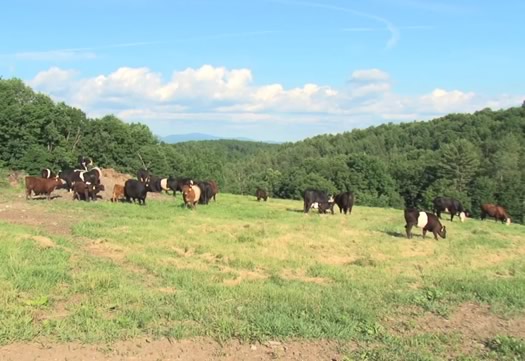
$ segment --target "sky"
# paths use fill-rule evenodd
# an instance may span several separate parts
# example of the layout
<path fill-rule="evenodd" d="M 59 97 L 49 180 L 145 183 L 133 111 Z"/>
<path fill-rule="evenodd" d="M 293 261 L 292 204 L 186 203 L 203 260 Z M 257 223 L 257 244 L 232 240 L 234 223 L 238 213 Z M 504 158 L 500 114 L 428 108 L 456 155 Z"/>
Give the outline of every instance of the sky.
<path fill-rule="evenodd" d="M 495 110 L 521 105 L 525 99 L 525 28 L 522 17 L 525 12 L 525 0 L 490 1 L 486 0 L 373 0 L 361 1 L 339 0 L 316 1 L 274 0 L 213 0 L 171 1 L 151 0 L 29 1 L 19 0 L 3 3 L 0 33 L 0 78 L 20 78 L 35 90 L 47 94 L 54 99 L 79 108 L 92 118 L 112 114 L 127 122 L 140 122 L 148 125 L 154 134 L 161 136 L 198 132 L 228 138 L 246 138 L 263 141 L 295 141 L 319 134 L 336 133 L 382 124 L 427 120 L 453 112 L 471 112 L 489 107 Z"/>

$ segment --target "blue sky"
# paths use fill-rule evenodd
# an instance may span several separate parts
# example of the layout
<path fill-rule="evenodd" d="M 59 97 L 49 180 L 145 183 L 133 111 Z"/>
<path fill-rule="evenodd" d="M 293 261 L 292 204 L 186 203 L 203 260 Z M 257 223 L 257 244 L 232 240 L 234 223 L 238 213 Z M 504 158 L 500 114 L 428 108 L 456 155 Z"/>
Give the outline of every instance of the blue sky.
<path fill-rule="evenodd" d="M 165 1 L 156 0 L 22 1 L 2 5 L 0 75 L 4 78 L 18 77 L 35 89 L 83 110 L 91 117 L 113 114 L 128 122 L 144 122 L 158 135 L 198 132 L 225 137 L 243 137 L 259 140 L 292 141 L 322 133 L 336 133 L 383 123 L 429 119 L 450 112 L 470 112 L 487 107 L 497 109 L 520 105 L 525 98 L 525 28 L 522 17 L 525 12 L 525 1 L 374 0 L 362 1 L 223 0 Z"/>

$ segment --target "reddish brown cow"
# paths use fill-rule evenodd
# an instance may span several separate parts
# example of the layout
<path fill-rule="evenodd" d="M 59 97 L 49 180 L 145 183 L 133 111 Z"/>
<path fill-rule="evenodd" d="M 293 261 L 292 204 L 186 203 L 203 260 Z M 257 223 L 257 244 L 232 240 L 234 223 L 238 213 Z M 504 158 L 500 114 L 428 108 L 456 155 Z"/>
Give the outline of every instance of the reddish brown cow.
<path fill-rule="evenodd" d="M 511 219 L 505 208 L 502 207 L 494 204 L 490 204 L 486 203 L 488 204 L 482 204 L 481 207 L 481 219 L 483 220 L 485 219 L 487 215 L 494 218 L 496 222 L 499 220 L 503 223 L 510 225 L 511 221 Z"/>
<path fill-rule="evenodd" d="M 91 197 L 91 196 L 95 190 L 95 185 L 94 185 L 90 183 L 86 183 L 81 181 L 78 181 L 73 184 L 73 200 L 84 200 L 89 202 Z"/>
<path fill-rule="evenodd" d="M 115 184 L 113 190 L 112 199 L 111 197 L 111 202 L 117 202 L 124 197 L 124 186 L 119 184 Z"/>
<path fill-rule="evenodd" d="M 200 198 L 201 192 L 201 188 L 197 185 L 183 185 L 182 190 L 184 202 L 186 206 L 191 208 L 195 208 L 195 206 L 198 202 Z"/>
<path fill-rule="evenodd" d="M 219 190 L 218 186 L 216 182 L 212 180 L 213 181 L 208 181 L 209 184 L 211 188 L 213 196 L 212 195 L 214 202 L 216 199 L 216 195 L 219 191 Z"/>
<path fill-rule="evenodd" d="M 26 195 L 26 199 L 32 198 L 32 192 L 36 195 L 46 194 L 49 201 L 51 198 L 51 194 L 56 187 L 62 184 L 62 181 L 58 178 L 52 178 L 48 179 L 39 177 L 29 176 L 25 176 Z"/>

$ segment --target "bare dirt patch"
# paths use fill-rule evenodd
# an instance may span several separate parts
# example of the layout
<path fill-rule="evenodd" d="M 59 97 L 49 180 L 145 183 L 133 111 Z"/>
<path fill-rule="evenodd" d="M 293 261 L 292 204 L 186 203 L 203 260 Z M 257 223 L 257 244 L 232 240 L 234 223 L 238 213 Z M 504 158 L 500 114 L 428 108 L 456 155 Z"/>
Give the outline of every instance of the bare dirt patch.
<path fill-rule="evenodd" d="M 9 223 L 17 224 L 27 226 L 38 229 L 44 230 L 52 234 L 63 235 L 70 235 L 71 227 L 76 221 L 73 215 L 62 214 L 59 218 L 53 213 L 40 204 L 34 204 L 33 201 L 28 201 L 24 200 L 17 200 L 8 204 L 0 204 L 0 219 Z M 34 201 L 35 202 L 49 202 L 46 200 Z"/>
<path fill-rule="evenodd" d="M 429 312 L 423 312 L 417 308 L 409 310 L 410 316 L 393 317 L 392 319 L 387 320 L 387 328 L 395 333 L 407 336 L 425 333 L 435 333 L 448 335 L 457 334 L 461 335 L 463 352 L 468 352 L 475 350 L 483 349 L 487 341 L 499 335 L 513 336 L 518 338 L 525 339 L 525 316 L 523 315 L 509 319 L 505 319 L 494 314 L 490 310 L 490 306 L 471 303 L 465 303 L 458 307 L 449 317 L 445 318 Z"/>
<path fill-rule="evenodd" d="M 0 359 L 7 361 L 60 360 L 85 360 L 102 361 L 111 360 L 115 361 L 126 360 L 159 361 L 183 360 L 187 361 L 218 360 L 224 361 L 253 360 L 287 360 L 318 361 L 323 360 L 330 361 L 344 359 L 340 352 L 340 344 L 327 341 L 312 341 L 308 342 L 294 341 L 286 342 L 270 341 L 263 344 L 249 344 L 236 341 L 230 341 L 222 345 L 208 338 L 199 338 L 195 339 L 174 341 L 169 339 L 157 340 L 144 339 L 120 342 L 110 345 L 85 345 L 76 343 L 60 344 L 49 343 L 44 340 L 36 343 L 17 343 L 0 348 Z"/>
<path fill-rule="evenodd" d="M 39 246 L 43 248 L 52 248 L 56 246 L 55 242 L 47 237 L 41 236 L 32 236 L 31 238 L 36 241 Z"/>

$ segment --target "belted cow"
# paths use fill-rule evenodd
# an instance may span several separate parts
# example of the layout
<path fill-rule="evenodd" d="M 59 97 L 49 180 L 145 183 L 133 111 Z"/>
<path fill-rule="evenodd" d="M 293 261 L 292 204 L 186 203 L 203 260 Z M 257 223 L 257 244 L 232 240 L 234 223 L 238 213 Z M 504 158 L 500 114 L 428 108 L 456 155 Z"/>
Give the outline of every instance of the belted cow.
<path fill-rule="evenodd" d="M 455 215 L 459 216 L 461 222 L 464 222 L 467 216 L 470 216 L 470 212 L 465 209 L 459 200 L 452 198 L 440 197 L 436 197 L 433 201 L 433 211 L 437 216 L 437 217 L 441 219 L 441 212 L 449 212 L 451 216 L 451 220 L 452 222 Z"/>
<path fill-rule="evenodd" d="M 438 240 L 438 235 L 442 237 L 442 238 L 446 238 L 446 227 L 442 226 L 437 216 L 433 214 L 428 212 L 420 211 L 415 208 L 408 208 L 404 210 L 404 215 L 406 223 L 405 227 L 407 236 L 408 239 L 412 238 L 412 234 L 411 230 L 413 226 L 417 226 L 418 228 L 422 228 L 422 233 L 424 239 L 428 230 L 434 234 L 435 239 Z"/>

